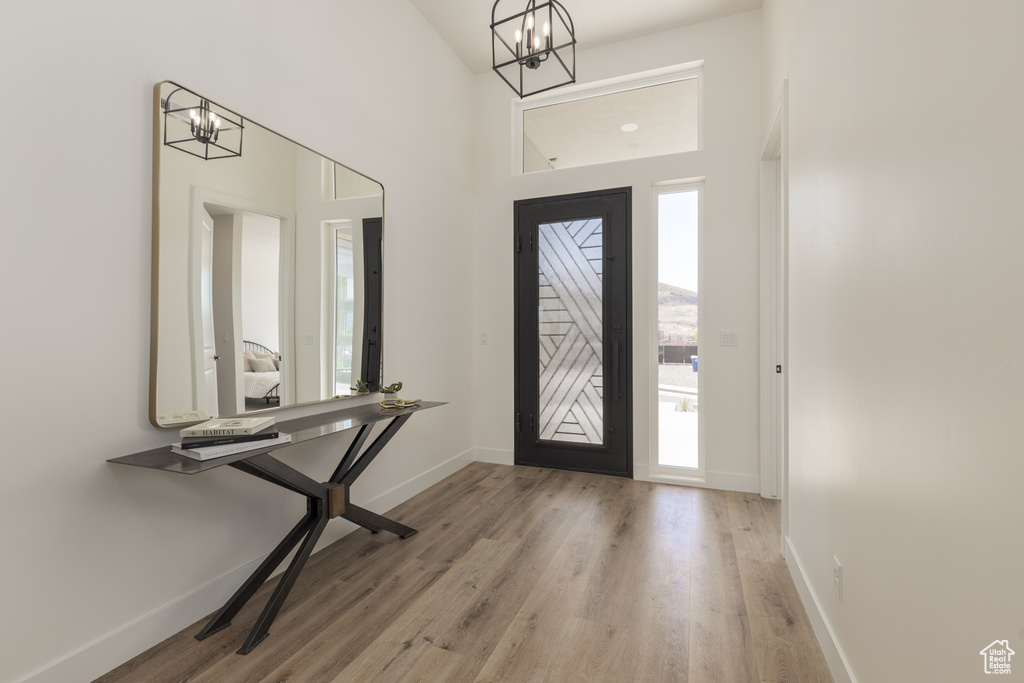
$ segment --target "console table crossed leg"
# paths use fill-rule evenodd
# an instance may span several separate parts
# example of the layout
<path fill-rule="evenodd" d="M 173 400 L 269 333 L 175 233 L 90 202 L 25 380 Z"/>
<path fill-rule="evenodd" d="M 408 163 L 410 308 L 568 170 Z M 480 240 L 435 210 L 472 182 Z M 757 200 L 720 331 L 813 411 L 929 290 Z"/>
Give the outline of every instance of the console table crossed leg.
<path fill-rule="evenodd" d="M 268 635 L 270 627 L 329 520 L 340 516 L 375 533 L 385 529 L 403 538 L 416 534 L 417 530 L 352 504 L 349 499 L 350 487 L 404 423 L 412 416 L 408 413 L 395 417 L 368 448 L 360 452 L 372 428 L 371 424 L 362 425 L 329 481 L 321 484 L 266 453 L 255 455 L 228 465 L 244 472 L 305 496 L 307 500 L 307 513 L 195 637 L 200 640 L 229 626 L 232 619 L 287 556 L 297 544 L 301 544 L 238 653 L 247 655 Z"/>

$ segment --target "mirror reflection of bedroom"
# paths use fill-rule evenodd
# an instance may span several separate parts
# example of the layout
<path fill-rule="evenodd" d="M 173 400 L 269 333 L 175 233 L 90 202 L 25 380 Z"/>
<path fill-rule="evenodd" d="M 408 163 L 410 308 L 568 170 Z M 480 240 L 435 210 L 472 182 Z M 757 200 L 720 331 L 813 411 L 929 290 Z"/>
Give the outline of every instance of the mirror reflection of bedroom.
<path fill-rule="evenodd" d="M 282 231 L 280 218 L 206 203 L 204 209 L 212 224 L 209 261 L 211 266 L 210 316 L 202 315 L 203 338 L 214 340 L 214 362 L 207 366 L 207 405 L 217 406 L 217 414 L 229 415 L 281 405 L 282 377 L 291 371 L 291 365 L 282 357 L 280 323 L 283 306 L 280 300 L 280 272 Z M 205 272 L 207 258 L 204 239 L 203 268 Z M 204 329 L 212 323 L 212 330 Z"/>

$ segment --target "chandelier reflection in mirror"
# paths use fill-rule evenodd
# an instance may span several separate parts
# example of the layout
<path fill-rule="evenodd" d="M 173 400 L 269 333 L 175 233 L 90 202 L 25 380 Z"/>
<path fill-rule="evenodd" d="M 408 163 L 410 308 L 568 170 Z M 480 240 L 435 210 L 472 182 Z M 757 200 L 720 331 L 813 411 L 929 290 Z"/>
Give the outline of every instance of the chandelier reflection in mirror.
<path fill-rule="evenodd" d="M 200 101 L 200 107 L 198 111 L 195 109 L 190 109 L 191 129 L 192 135 L 199 141 L 208 144 L 217 142 L 219 134 L 219 129 L 222 122 L 220 118 L 212 112 L 208 101 L 204 99 Z"/>
<path fill-rule="evenodd" d="M 207 160 L 242 156 L 243 118 L 221 107 L 215 108 L 211 102 L 183 88 L 178 88 L 160 101 L 165 119 L 163 144 Z"/>
<path fill-rule="evenodd" d="M 575 39 L 573 22 L 562 4 L 556 0 L 541 1 L 527 0 L 525 9 L 504 18 L 498 18 L 499 5 L 511 6 L 513 2 L 519 2 L 518 7 L 522 7 L 521 0 L 496 0 L 492 8 L 492 68 L 521 98 L 562 86 L 575 83 Z"/>

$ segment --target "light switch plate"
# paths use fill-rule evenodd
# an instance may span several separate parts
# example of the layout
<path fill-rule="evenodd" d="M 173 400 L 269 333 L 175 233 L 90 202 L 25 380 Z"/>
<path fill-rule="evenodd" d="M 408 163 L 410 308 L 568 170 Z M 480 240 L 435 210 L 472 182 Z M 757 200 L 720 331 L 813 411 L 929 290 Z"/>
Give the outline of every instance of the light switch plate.
<path fill-rule="evenodd" d="M 728 330 L 722 330 L 720 334 L 720 346 L 738 346 L 738 334 L 736 331 Z"/>

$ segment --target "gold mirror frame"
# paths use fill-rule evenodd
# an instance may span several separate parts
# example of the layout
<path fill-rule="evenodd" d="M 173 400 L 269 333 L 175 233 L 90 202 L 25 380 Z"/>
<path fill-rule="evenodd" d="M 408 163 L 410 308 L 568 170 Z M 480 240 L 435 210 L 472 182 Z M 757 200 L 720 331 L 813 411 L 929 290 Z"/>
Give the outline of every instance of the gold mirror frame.
<path fill-rule="evenodd" d="M 317 191 L 334 193 L 331 200 L 322 197 L 323 202 L 344 200 L 351 204 L 339 203 L 335 206 L 351 206 L 353 202 L 362 201 L 363 206 L 373 206 L 375 201 L 380 206 L 375 219 L 378 226 L 373 246 L 378 248 L 378 257 L 360 252 L 355 258 L 363 260 L 366 264 L 364 276 L 372 270 L 376 275 L 376 283 L 371 286 L 369 280 L 359 279 L 363 284 L 362 332 L 357 339 L 361 342 L 359 352 L 365 364 L 376 370 L 360 371 L 363 379 L 370 378 L 376 381 L 370 383 L 373 390 L 377 389 L 383 372 L 382 335 L 380 316 L 381 312 L 380 299 L 380 277 L 383 246 L 381 233 L 384 219 L 384 189 L 382 184 L 289 138 L 258 124 L 250 119 L 241 117 L 222 105 L 170 80 L 157 83 L 154 88 L 153 113 L 154 134 L 153 163 L 153 209 L 151 305 L 150 384 L 149 418 L 153 425 L 164 428 L 177 428 L 205 419 L 197 410 L 195 397 L 199 389 L 195 380 L 197 351 L 194 343 L 189 349 L 191 371 L 189 381 L 193 396 L 193 405 L 159 405 L 161 382 L 169 382 L 168 376 L 180 376 L 180 368 L 164 368 L 164 376 L 161 375 L 161 350 L 167 355 L 171 345 L 164 338 L 164 349 L 161 343 L 161 299 L 172 296 L 179 309 L 181 295 L 161 292 L 162 276 L 167 276 L 173 269 L 161 270 L 161 258 L 166 256 L 162 251 L 164 237 L 170 239 L 168 230 L 162 225 L 163 209 L 167 209 L 168 202 L 161 184 L 164 154 L 171 154 L 173 147 L 165 146 L 164 131 L 167 118 L 162 103 L 166 88 L 174 88 L 172 95 L 179 89 L 208 103 L 213 110 L 230 114 L 232 123 L 244 122 L 245 147 L 240 149 L 242 155 L 252 151 L 254 137 L 258 139 L 261 134 L 271 135 L 276 139 L 294 146 L 296 156 L 301 158 L 308 153 L 320 158 L 322 169 L 331 169 L 332 175 L 329 181 L 321 174 L 320 185 Z M 299 294 L 296 290 L 297 274 L 302 266 L 296 263 L 295 235 L 304 223 L 319 225 L 315 237 L 318 244 L 327 245 L 326 238 L 321 239 L 325 226 L 348 222 L 351 227 L 357 220 L 335 219 L 328 220 L 319 215 L 298 220 L 299 212 L 296 206 L 293 216 L 297 219 L 292 221 L 291 289 L 286 286 L 283 277 L 279 285 L 279 297 L 282 302 L 290 302 L 291 310 L 280 316 L 281 321 L 291 319 L 291 325 L 285 323 L 279 331 L 279 340 L 290 334 L 290 340 L 280 346 L 293 349 L 291 361 L 291 381 L 295 382 L 301 370 L 306 378 L 304 390 L 292 389 L 288 403 L 259 409 L 261 414 L 267 411 L 275 411 L 281 408 L 322 403 L 357 395 L 354 391 L 347 394 L 331 392 L 327 395 L 329 389 L 340 389 L 336 359 L 329 365 L 325 360 L 328 353 L 333 360 L 338 346 L 334 340 L 337 323 L 333 316 L 337 315 L 337 306 L 326 313 L 333 324 L 318 325 L 319 335 L 316 346 L 316 362 L 305 361 L 309 368 L 299 368 L 299 349 L 306 349 L 315 335 L 303 334 L 305 344 L 300 346 L 298 328 L 295 321 L 299 314 Z M 336 280 L 328 280 L 322 268 L 319 289 L 321 295 L 317 314 L 321 321 L 326 320 L 324 312 L 328 296 L 322 295 L 330 288 L 337 292 Z M 197 282 L 192 273 L 195 267 L 192 258 L 194 247 L 190 240 L 194 235 L 194 227 L 191 223 L 183 229 L 189 231 L 190 242 L 184 264 L 189 270 L 189 283 Z M 345 194 L 345 187 L 353 185 L 363 185 L 350 192 L 366 192 L 371 183 L 379 188 L 379 192 L 372 194 Z M 232 334 L 224 343 L 233 345 L 237 352 L 233 360 L 240 360 L 240 334 Z M 212 158 L 205 160 L 200 157 L 195 163 L 202 164 L 229 164 L 237 160 L 228 158 Z M 324 246 L 319 254 L 319 265 L 326 264 L 329 257 L 336 265 L 338 257 L 325 250 L 329 247 Z M 187 212 L 191 216 L 195 216 L 196 184 L 191 184 L 192 194 Z M 303 396 L 309 396 L 313 393 L 311 387 L 314 382 L 320 385 L 318 398 L 303 400 Z M 210 417 L 241 413 L 237 411 L 222 413 L 219 409 L 215 412 L 205 411 Z M 376 302 L 371 306 L 365 301 L 374 297 L 369 294 L 370 288 L 376 288 Z M 192 328 L 196 325 L 196 314 L 193 306 L 188 322 Z M 353 363 L 356 355 L 356 342 L 352 341 L 350 359 Z M 288 257 L 285 247 L 282 246 L 282 264 Z M 173 246 L 181 252 L 180 235 L 176 235 L 179 242 Z M 310 379 L 313 366 L 317 368 L 315 379 Z M 364 228 L 360 222 L 356 228 L 349 228 L 358 232 Z M 369 308 L 373 308 L 374 318 L 367 317 Z M 240 331 L 240 324 L 229 330 L 235 333 Z M 222 335 L 215 334 L 214 345 L 221 339 Z M 241 367 L 236 367 L 231 374 L 241 373 Z M 366 348 L 374 346 L 374 350 L 367 356 Z M 240 398 L 244 408 L 244 398 L 234 395 L 236 403 Z M 165 328 L 175 329 L 164 319 Z M 356 377 L 352 376 L 350 384 L 355 384 Z M 177 272 L 176 279 L 181 281 L 181 274 Z M 328 369 L 331 373 L 330 378 L 324 374 Z M 325 342 L 329 334 L 332 344 Z M 247 409 L 243 413 L 248 414 L 255 411 Z M 280 364 L 286 363 L 289 359 L 281 359 Z M 376 257 L 376 267 L 370 267 Z M 368 220 L 364 211 L 362 220 Z M 303 302 L 309 301 L 309 297 L 303 297 Z M 310 163 L 310 158 L 306 156 L 306 164 Z M 177 357 L 183 355 L 178 348 Z M 173 154 L 184 153 L 179 149 Z M 285 242 L 283 235 L 280 243 Z M 195 296 L 190 293 L 183 296 Z M 373 359 L 380 359 L 374 364 Z M 163 283 L 166 289 L 166 279 Z M 173 291 L 179 291 L 176 286 Z"/>

